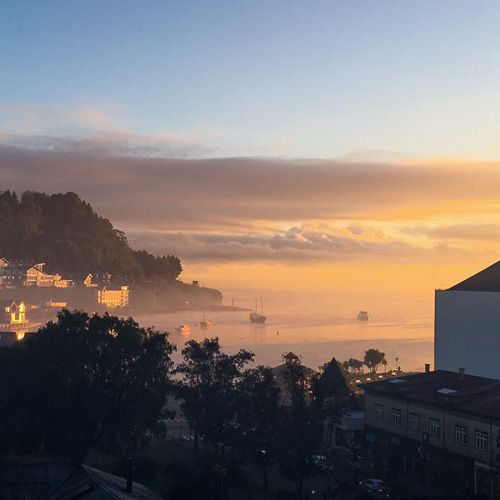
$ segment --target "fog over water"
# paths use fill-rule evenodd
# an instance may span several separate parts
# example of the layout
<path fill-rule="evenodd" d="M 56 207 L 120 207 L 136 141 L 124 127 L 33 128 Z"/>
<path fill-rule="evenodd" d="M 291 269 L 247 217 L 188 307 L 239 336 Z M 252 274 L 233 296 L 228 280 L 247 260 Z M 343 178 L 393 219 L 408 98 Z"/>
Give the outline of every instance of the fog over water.
<path fill-rule="evenodd" d="M 231 354 L 242 347 L 256 352 L 256 363 L 275 366 L 281 363 L 281 354 L 290 350 L 301 356 L 304 364 L 316 369 L 334 356 L 341 361 L 353 357 L 361 359 L 368 348 L 376 348 L 386 353 L 389 369 L 396 366 L 395 358 L 399 357 L 399 365 L 404 369 L 422 369 L 425 362 L 433 363 L 433 310 L 432 293 L 418 298 L 411 298 L 405 295 L 383 296 L 360 294 L 358 298 L 340 293 L 301 292 L 282 290 L 266 290 L 263 295 L 264 313 L 268 318 L 265 325 L 250 324 L 248 311 L 206 311 L 206 318 L 213 323 L 211 327 L 204 329 L 199 326 L 204 312 L 189 310 L 163 314 L 133 315 L 142 326 L 153 326 L 171 333 L 171 341 L 177 344 L 179 352 L 186 340 L 218 336 L 225 351 Z M 243 307 L 254 308 L 256 297 L 261 297 L 257 290 L 225 289 L 223 304 Z M 368 310 L 371 320 L 366 323 L 355 320 L 359 310 Z M 190 335 L 181 335 L 175 331 L 180 324 L 190 325 Z M 175 359 L 179 359 L 177 352 Z"/>

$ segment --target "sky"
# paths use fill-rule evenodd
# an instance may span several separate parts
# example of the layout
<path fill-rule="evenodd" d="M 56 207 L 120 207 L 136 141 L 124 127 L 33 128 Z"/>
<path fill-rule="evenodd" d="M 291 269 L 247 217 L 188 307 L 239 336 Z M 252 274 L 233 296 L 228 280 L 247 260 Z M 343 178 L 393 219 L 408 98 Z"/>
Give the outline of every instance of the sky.
<path fill-rule="evenodd" d="M 2 1 L 0 5 L 0 189 L 77 192 L 127 234 L 131 245 L 159 253 L 176 253 L 185 262 L 185 278 L 202 278 L 214 286 L 250 283 L 255 286 L 304 288 L 394 290 L 423 293 L 453 284 L 499 258 L 500 119 L 500 4 L 496 1 L 427 0 L 385 1 L 146 1 Z"/>

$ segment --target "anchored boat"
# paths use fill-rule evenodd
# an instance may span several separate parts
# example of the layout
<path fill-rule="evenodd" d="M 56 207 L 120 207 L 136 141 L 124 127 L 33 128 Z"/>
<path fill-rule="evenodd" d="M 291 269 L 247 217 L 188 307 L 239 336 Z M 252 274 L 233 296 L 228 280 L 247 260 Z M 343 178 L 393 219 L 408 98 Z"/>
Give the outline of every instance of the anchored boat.
<path fill-rule="evenodd" d="M 369 316 L 367 311 L 360 311 L 357 317 L 357 320 L 360 321 L 367 321 L 369 320 Z"/>
<path fill-rule="evenodd" d="M 257 300 L 256 298 L 255 305 L 255 311 L 250 314 L 250 321 L 253 323 L 257 323 L 261 324 L 265 323 L 266 319 L 267 319 L 263 312 L 263 301 L 261 296 L 261 312 L 260 314 L 257 310 Z"/>

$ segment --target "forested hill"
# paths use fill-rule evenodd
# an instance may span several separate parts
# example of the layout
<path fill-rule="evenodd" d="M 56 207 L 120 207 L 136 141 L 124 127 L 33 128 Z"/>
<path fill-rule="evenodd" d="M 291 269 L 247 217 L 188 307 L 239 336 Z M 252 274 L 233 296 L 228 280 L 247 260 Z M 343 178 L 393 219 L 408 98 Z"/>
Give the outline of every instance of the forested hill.
<path fill-rule="evenodd" d="M 146 280 L 175 280 L 183 270 L 178 257 L 170 255 L 157 257 L 143 250 L 135 251 L 131 249 L 123 232 L 113 228 L 111 222 L 95 213 L 90 205 L 71 192 L 49 195 L 42 193 L 27 191 L 20 198 L 14 193 L 7 191 L 0 193 L 0 257 L 14 260 L 27 259 L 45 262 L 48 271 L 69 275 L 90 272 L 104 273 L 109 272 L 115 277 L 121 277 L 135 281 Z"/>

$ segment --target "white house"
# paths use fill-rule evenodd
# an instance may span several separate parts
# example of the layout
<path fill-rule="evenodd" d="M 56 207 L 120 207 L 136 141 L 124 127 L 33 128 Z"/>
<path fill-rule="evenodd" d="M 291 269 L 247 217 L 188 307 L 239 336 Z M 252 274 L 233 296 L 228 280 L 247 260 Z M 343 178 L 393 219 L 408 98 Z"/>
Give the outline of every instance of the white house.
<path fill-rule="evenodd" d="M 446 290 L 435 290 L 435 369 L 455 371 L 459 368 L 464 368 L 467 373 L 479 376 L 500 379 L 500 260 L 498 262 L 450 288 Z"/>

